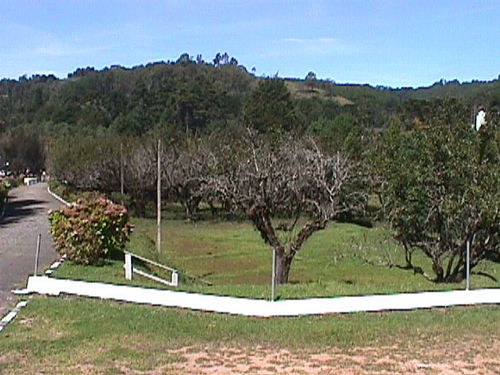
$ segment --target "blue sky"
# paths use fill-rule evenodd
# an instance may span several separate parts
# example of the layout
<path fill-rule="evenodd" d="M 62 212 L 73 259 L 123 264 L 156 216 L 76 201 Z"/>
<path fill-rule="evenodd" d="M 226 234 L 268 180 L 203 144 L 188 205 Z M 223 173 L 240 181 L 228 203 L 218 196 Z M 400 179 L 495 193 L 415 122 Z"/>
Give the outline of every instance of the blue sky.
<path fill-rule="evenodd" d="M 427 86 L 440 79 L 467 81 L 474 79 L 489 80 L 500 75 L 500 0 L 480 1 L 445 0 L 317 1 L 198 0 L 131 1 L 25 0 L 0 0 L 0 78 L 17 78 L 23 74 L 52 73 L 62 78 L 79 67 L 93 66 L 98 69 L 115 64 L 129 67 L 159 60 L 176 60 L 184 51 L 195 57 L 201 53 L 206 61 L 211 61 L 217 52 L 227 52 L 250 70 L 254 66 L 258 75 L 274 75 L 303 78 L 311 70 L 320 78 L 330 78 L 337 82 L 364 83 L 392 86 Z"/>

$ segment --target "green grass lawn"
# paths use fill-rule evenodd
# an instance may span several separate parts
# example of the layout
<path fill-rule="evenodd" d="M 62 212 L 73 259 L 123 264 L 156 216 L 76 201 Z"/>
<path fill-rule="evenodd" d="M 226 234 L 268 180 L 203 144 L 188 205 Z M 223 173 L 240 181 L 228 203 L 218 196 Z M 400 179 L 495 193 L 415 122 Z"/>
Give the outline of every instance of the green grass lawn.
<path fill-rule="evenodd" d="M 162 229 L 163 235 L 162 251 L 158 253 L 155 246 L 156 230 L 156 220 L 134 218 L 135 229 L 128 247 L 129 251 L 178 269 L 190 277 L 182 277 L 178 290 L 259 298 L 270 298 L 271 262 L 272 252 L 249 222 L 205 221 L 192 223 L 176 219 L 164 220 Z M 279 298 L 294 298 L 408 292 L 435 290 L 464 289 L 465 283 L 451 284 L 435 284 L 412 272 L 378 265 L 388 260 L 396 264 L 403 264 L 403 253 L 397 244 L 392 240 L 388 231 L 384 227 L 367 228 L 347 223 L 333 223 L 328 228 L 313 235 L 293 262 L 290 277 L 290 283 L 279 287 Z M 164 286 L 138 276 L 130 283 L 124 279 L 123 254 L 116 254 L 113 258 L 106 261 L 101 266 L 83 267 L 66 262 L 56 273 L 56 277 L 158 287 Z M 479 275 L 472 275 L 471 284 L 473 288 L 500 287 L 500 283 Z M 485 262 L 476 268 L 500 280 L 500 264 Z M 415 261 L 430 273 L 429 263 L 425 257 L 415 254 Z M 197 279 L 209 280 L 213 285 L 208 287 Z"/>
<path fill-rule="evenodd" d="M 431 347 L 446 347 L 472 341 L 474 349 L 490 346 L 500 338 L 500 308 L 491 306 L 425 310 L 407 312 L 377 313 L 270 319 L 247 318 L 174 309 L 127 304 L 80 298 L 51 298 L 36 296 L 15 321 L 0 333 L 0 374 L 52 373 L 57 374 L 133 374 L 154 369 L 158 366 L 183 361 L 172 350 L 190 346 L 219 348 L 236 347 L 252 352 L 256 347 L 269 347 L 277 351 L 284 348 L 297 353 L 319 352 L 334 347 L 347 353 L 354 348 L 394 345 L 401 354 L 424 352 Z"/>
<path fill-rule="evenodd" d="M 497 306 L 461 307 L 400 312 L 369 313 L 262 319 L 72 297 L 54 297 L 32 296 L 30 304 L 0 334 L 0 374 L 18 375 L 36 373 L 81 374 L 169 374 L 202 373 L 200 369 L 208 365 L 212 373 L 218 373 L 222 364 L 229 374 L 240 373 L 235 368 L 237 361 L 248 363 L 246 373 L 279 373 L 278 366 L 300 367 L 304 362 L 318 367 L 317 357 L 332 352 L 330 366 L 361 374 L 383 371 L 389 373 L 406 372 L 399 365 L 407 362 L 440 364 L 444 361 L 452 369 L 481 357 L 480 372 L 498 368 L 497 354 L 500 343 L 500 310 Z M 128 246 L 131 251 L 179 269 L 191 276 L 183 279 L 180 290 L 264 298 L 269 298 L 271 252 L 248 222 L 207 222 L 192 223 L 171 219 L 165 220 L 163 228 L 164 241 L 162 251 L 157 254 L 154 243 L 156 225 L 154 220 L 134 218 L 136 229 Z M 329 228 L 314 235 L 292 265 L 291 283 L 278 288 L 281 298 L 348 295 L 462 288 L 463 284 L 434 284 L 408 271 L 368 264 L 365 259 L 375 262 L 389 258 L 395 263 L 402 262 L 402 255 L 384 227 L 365 228 L 350 224 L 332 224 Z M 122 254 L 115 254 L 100 266 L 84 267 L 67 262 L 56 272 L 56 277 L 111 282 L 125 284 Z M 472 287 L 499 287 L 498 283 L 482 276 L 473 275 Z M 499 279 L 500 265 L 484 262 L 480 269 Z M 163 287 L 139 276 L 131 284 L 150 287 Z M 378 358 L 387 358 L 386 362 L 374 363 L 365 361 Z M 254 363 L 267 357 L 272 359 L 260 366 Z M 196 357 L 200 353 L 212 362 L 206 363 Z M 208 279 L 213 285 L 203 285 L 198 278 Z"/>

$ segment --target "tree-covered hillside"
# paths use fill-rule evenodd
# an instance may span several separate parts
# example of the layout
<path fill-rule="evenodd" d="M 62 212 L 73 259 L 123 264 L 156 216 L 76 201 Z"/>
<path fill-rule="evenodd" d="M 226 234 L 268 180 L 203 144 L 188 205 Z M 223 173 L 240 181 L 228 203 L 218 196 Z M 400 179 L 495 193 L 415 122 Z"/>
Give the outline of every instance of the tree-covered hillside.
<path fill-rule="evenodd" d="M 281 131 L 315 135 L 330 145 L 339 143 L 336 131 L 345 134 L 354 129 L 382 129 L 395 118 L 405 123 L 426 123 L 443 104 L 443 100 L 455 98 L 461 102 L 470 120 L 478 106 L 482 106 L 497 114 L 500 110 L 500 81 L 463 83 L 440 81 L 427 88 L 408 88 L 396 89 L 364 85 L 340 84 L 327 80 L 318 80 L 312 71 L 303 79 L 285 79 L 256 77 L 226 53 L 218 54 L 209 64 L 199 56 L 195 59 L 184 53 L 176 62 L 160 62 L 128 68 L 114 66 L 98 71 L 90 67 L 77 69 L 62 80 L 50 75 L 23 76 L 16 80 L 0 80 L 0 161 L 18 159 L 15 165 L 20 171 L 24 168 L 39 169 L 43 164 L 52 143 L 64 136 L 105 136 L 109 135 L 138 136 L 155 133 L 175 139 L 190 134 L 211 134 L 222 129 L 238 132 L 250 126 L 261 132 L 273 128 Z M 18 144 L 31 144 L 29 155 L 21 155 Z"/>
<path fill-rule="evenodd" d="M 168 127 L 176 130 L 205 131 L 214 126 L 222 126 L 242 118 L 245 103 L 261 79 L 251 74 L 232 57 L 218 54 L 212 63 L 206 63 L 199 57 L 194 61 L 185 53 L 175 62 L 161 62 L 130 68 L 115 66 L 98 71 L 93 68 L 78 69 L 65 79 L 42 75 L 24 76 L 16 80 L 0 80 L 0 132 L 22 125 L 33 124 L 51 134 L 67 131 L 71 133 L 105 131 L 129 134 L 143 134 L 155 127 Z M 319 117 L 334 118 L 340 113 L 347 112 L 356 116 L 367 127 L 382 127 L 387 120 L 387 115 L 397 114 L 408 100 L 431 100 L 450 97 L 463 99 L 472 106 L 500 107 L 500 81 L 462 83 L 442 80 L 427 88 L 410 88 L 394 89 L 378 86 L 341 84 L 316 79 L 312 71 L 305 80 L 286 79 L 286 84 L 293 100 L 297 117 L 304 122 L 314 121 Z"/>

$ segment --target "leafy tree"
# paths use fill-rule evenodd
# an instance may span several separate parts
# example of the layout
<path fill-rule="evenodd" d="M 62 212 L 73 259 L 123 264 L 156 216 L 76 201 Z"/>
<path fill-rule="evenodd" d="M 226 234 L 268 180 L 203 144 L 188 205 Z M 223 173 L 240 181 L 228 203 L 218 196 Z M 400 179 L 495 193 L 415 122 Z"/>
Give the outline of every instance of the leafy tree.
<path fill-rule="evenodd" d="M 416 126 L 408 131 L 394 125 L 385 135 L 380 151 L 379 169 L 384 181 L 383 195 L 387 204 L 387 217 L 396 233 L 396 237 L 403 245 L 406 257 L 406 268 L 414 270 L 437 282 L 455 282 L 465 278 L 465 264 L 466 242 L 471 244 L 471 268 L 476 267 L 483 259 L 499 257 L 500 212 L 500 171 L 498 147 L 499 132 L 495 121 L 490 122 L 484 132 L 476 133 L 466 121 L 457 120 L 454 107 L 450 106 L 447 110 L 433 118 L 427 127 Z M 416 251 L 420 251 L 431 260 L 434 276 L 428 275 L 421 266 L 414 264 L 412 255 Z"/>
<path fill-rule="evenodd" d="M 230 65 L 237 66 L 238 62 L 236 58 L 232 57 L 231 58 L 227 52 L 223 53 L 225 54 L 217 53 L 213 61 L 213 65 L 216 67 L 220 67 L 224 65 Z"/>
<path fill-rule="evenodd" d="M 366 146 L 367 132 L 354 116 L 346 113 L 339 115 L 332 120 L 328 120 L 323 118 L 316 121 L 310 125 L 309 132 L 311 133 L 323 143 L 327 148 L 340 151 L 354 158 L 361 156 Z"/>
<path fill-rule="evenodd" d="M 37 134 L 31 132 L 24 128 L 20 127 L 10 131 L 0 139 L 0 155 L 3 155 L 4 160 L 9 162 L 9 169 L 16 174 L 23 173 L 27 170 L 38 174 L 45 166 L 45 153 L 43 141 Z"/>
<path fill-rule="evenodd" d="M 176 64 L 181 64 L 183 65 L 188 64 L 193 62 L 193 60 L 191 58 L 188 53 L 182 53 L 178 59 L 177 58 Z"/>
<path fill-rule="evenodd" d="M 316 74 L 312 71 L 308 72 L 308 73 L 305 78 L 306 81 L 315 81 L 317 78 Z"/>
<path fill-rule="evenodd" d="M 252 93 L 244 108 L 244 119 L 246 126 L 256 131 L 261 134 L 265 133 L 270 134 L 281 134 L 293 129 L 296 121 L 293 103 L 289 92 L 283 80 L 275 78 L 273 79 L 265 79 L 259 82 L 258 86 Z"/>
<path fill-rule="evenodd" d="M 308 90 L 313 90 L 317 80 L 317 78 L 316 74 L 312 71 L 311 71 L 306 75 L 305 80 L 306 86 L 310 89 Z"/>

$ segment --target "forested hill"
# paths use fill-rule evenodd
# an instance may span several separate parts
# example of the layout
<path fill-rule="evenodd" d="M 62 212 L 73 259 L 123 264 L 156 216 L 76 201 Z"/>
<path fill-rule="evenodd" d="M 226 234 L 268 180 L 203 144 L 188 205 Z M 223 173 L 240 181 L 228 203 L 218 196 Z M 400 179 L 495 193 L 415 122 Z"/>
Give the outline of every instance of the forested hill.
<path fill-rule="evenodd" d="M 427 88 L 409 88 L 395 89 L 377 86 L 342 84 L 317 79 L 312 71 L 305 79 L 287 79 L 280 81 L 282 87 L 259 85 L 264 80 L 250 73 L 233 58 L 219 54 L 212 63 L 190 59 L 188 55 L 183 55 L 175 62 L 159 62 L 127 69 L 120 66 L 114 66 L 98 71 L 92 68 L 78 69 L 65 79 L 42 75 L 0 81 L 0 135 L 20 127 L 31 130 L 42 136 L 56 137 L 64 135 L 109 133 L 113 134 L 142 135 L 159 128 L 173 133 L 180 132 L 207 133 L 215 129 L 241 126 L 253 121 L 260 122 L 287 121 L 287 128 L 316 129 L 326 121 L 350 121 L 369 128 L 382 128 L 393 116 L 422 117 L 427 109 L 445 98 L 458 98 L 473 111 L 475 107 L 484 106 L 497 112 L 500 107 L 500 81 L 462 83 L 441 81 Z M 282 115 L 279 121 L 266 108 L 281 108 Z M 255 120 L 255 116 L 271 116 L 267 119 Z"/>

